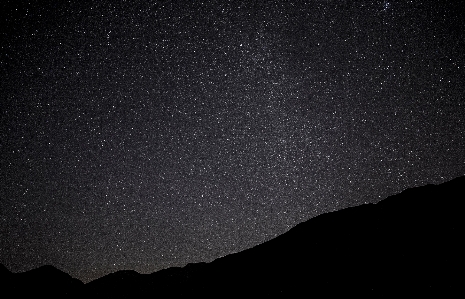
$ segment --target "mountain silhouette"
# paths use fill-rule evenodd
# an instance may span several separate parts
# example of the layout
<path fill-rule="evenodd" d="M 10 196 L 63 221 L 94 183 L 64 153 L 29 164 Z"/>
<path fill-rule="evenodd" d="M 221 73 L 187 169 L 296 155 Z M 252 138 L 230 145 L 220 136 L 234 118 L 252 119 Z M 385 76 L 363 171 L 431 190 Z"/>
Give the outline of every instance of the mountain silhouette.
<path fill-rule="evenodd" d="M 50 265 L 45 265 L 35 269 L 26 272 L 13 274 L 2 265 L 0 272 L 0 279 L 6 287 L 8 297 L 23 298 L 33 296 L 39 296 L 45 298 L 72 298 L 82 295 L 84 290 L 84 284 L 80 280 L 73 278 L 68 274 L 61 271 Z M 5 287 L 3 287 L 3 292 L 5 291 Z"/>
<path fill-rule="evenodd" d="M 85 285 L 51 266 L 46 266 L 23 273 L 13 274 L 4 267 L 0 267 L 0 279 L 5 282 L 4 292 L 14 291 L 23 294 L 67 297 L 126 298 L 137 296 L 164 297 L 196 296 L 211 297 L 292 296 L 303 295 L 308 298 L 313 295 L 356 294 L 432 294 L 437 293 L 442 295 L 456 292 L 461 284 L 460 274 L 462 269 L 464 247 L 460 241 L 464 235 L 460 203 L 464 198 L 465 176 L 439 185 L 429 185 L 408 189 L 375 204 L 367 204 L 317 216 L 300 224 L 276 238 L 250 249 L 220 258 L 210 263 L 189 264 L 182 268 L 170 268 L 150 274 L 140 274 L 134 271 L 121 271 L 104 276 Z"/>

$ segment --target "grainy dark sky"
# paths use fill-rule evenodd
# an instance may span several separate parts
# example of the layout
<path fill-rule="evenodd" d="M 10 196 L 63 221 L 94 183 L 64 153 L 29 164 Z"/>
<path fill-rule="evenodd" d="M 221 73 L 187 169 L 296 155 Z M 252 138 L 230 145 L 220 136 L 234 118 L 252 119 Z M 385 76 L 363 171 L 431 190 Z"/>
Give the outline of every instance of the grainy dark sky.
<path fill-rule="evenodd" d="M 146 273 L 191 262 L 206 261 L 259 244 L 316 215 L 346 207 L 379 201 L 408 187 L 443 182 L 465 174 L 465 59 L 464 18 L 457 1 L 321 1 L 1 1 L 0 50 L 0 168 L 0 262 L 16 273 L 48 263 L 86 282 L 123 268 Z"/>

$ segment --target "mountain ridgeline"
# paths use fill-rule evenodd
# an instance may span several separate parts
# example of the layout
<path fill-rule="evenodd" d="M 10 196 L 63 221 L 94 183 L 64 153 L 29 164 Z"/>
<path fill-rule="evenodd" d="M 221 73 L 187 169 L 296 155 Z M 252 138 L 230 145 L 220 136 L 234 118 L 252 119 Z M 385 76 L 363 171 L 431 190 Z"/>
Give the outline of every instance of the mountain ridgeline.
<path fill-rule="evenodd" d="M 458 290 L 462 283 L 460 277 L 465 249 L 461 241 L 464 235 L 461 204 L 465 197 L 465 176 L 439 185 L 428 185 L 409 189 L 375 204 L 362 205 L 318 216 L 296 226 L 286 233 L 253 248 L 220 258 L 210 263 L 189 264 L 182 268 L 170 268 L 150 274 L 140 274 L 134 271 L 120 271 L 105 276 L 86 284 L 50 266 L 45 266 L 23 273 L 13 274 L 0 264 L 0 276 L 3 293 L 18 297 L 43 295 L 47 297 L 73 298 L 89 297 L 94 298 L 127 298 L 137 296 L 155 298 L 189 296 L 216 297 L 286 296 L 304 294 L 307 298 L 315 294 L 334 294 L 363 293 L 376 294 L 395 293 L 430 294 L 436 292 L 443 294 Z"/>

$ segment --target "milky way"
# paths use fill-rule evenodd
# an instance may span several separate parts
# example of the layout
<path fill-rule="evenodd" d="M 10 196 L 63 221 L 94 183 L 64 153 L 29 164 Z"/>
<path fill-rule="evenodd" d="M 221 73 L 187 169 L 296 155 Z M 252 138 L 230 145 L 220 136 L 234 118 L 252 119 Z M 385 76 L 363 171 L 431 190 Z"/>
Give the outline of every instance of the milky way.
<path fill-rule="evenodd" d="M 465 71 L 465 27 L 459 6 L 450 1 L 323 1 L 206 1 L 98 1 L 91 5 L 79 3 L 1 1 L 0 78 L 1 112 L 0 147 L 0 262 L 16 273 L 48 263 L 86 282 L 124 268 L 146 273 L 191 262 L 207 261 L 260 244 L 319 214 L 379 200 L 413 186 L 443 182 L 465 174 Z"/>

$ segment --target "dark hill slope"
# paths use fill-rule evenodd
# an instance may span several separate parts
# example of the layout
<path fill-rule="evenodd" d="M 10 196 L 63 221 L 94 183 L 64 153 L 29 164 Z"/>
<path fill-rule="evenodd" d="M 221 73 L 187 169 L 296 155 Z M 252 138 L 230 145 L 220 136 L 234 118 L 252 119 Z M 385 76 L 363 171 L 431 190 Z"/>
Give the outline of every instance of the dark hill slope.
<path fill-rule="evenodd" d="M 464 235 L 461 204 L 465 197 L 465 176 L 440 185 L 430 185 L 409 189 L 397 195 L 392 196 L 378 203 L 360 206 L 318 216 L 298 225 L 285 234 L 251 249 L 218 259 L 211 263 L 190 264 L 183 268 L 171 268 L 143 276 L 133 271 L 122 271 L 110 274 L 87 284 L 82 287 L 61 281 L 77 292 L 83 291 L 87 297 L 104 298 L 126 298 L 140 295 L 154 298 L 168 296 L 244 297 L 272 295 L 279 296 L 303 294 L 307 297 L 323 294 L 371 293 L 376 294 L 394 293 L 429 294 L 436 292 L 442 294 L 461 290 L 460 272 L 463 268 L 462 254 L 465 248 L 460 242 Z M 35 285 L 33 275 L 13 274 L 14 280 L 22 280 L 20 285 Z M 49 281 L 58 281 L 62 276 L 53 276 Z"/>
<path fill-rule="evenodd" d="M 76 298 L 84 294 L 84 285 L 80 280 L 76 279 L 52 266 L 46 265 L 26 272 L 13 274 L 7 270 L 8 273 L 2 271 L 0 279 L 5 286 L 1 288 L 8 296 L 4 298 L 27 298 L 31 297 L 52 298 Z"/>

